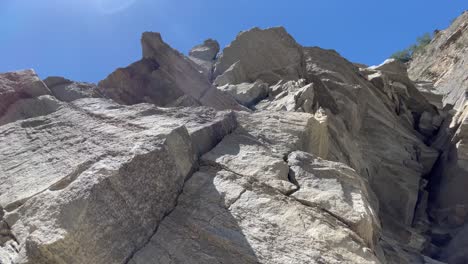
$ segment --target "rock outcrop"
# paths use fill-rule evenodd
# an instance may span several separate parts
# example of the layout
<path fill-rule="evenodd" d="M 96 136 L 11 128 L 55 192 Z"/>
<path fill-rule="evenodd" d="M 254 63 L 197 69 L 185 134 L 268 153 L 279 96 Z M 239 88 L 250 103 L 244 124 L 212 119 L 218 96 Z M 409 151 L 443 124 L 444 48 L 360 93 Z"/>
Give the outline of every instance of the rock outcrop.
<path fill-rule="evenodd" d="M 56 111 L 60 104 L 56 98 L 50 96 L 51 92 L 47 86 L 42 82 L 33 70 L 20 71 L 0 74 L 0 125 L 20 120 L 46 114 Z"/>
<path fill-rule="evenodd" d="M 219 52 L 220 48 L 219 44 L 217 41 L 210 39 L 206 39 L 203 44 L 198 45 L 194 47 L 190 50 L 188 58 L 194 62 L 199 68 L 199 71 L 205 75 L 207 79 L 212 80 L 213 67 L 215 62 L 216 57 Z"/>
<path fill-rule="evenodd" d="M 232 84 L 237 84 L 245 82 L 253 82 L 259 79 L 267 83 L 272 84 L 280 80 L 292 80 L 297 79 L 302 76 L 303 72 L 302 57 L 302 50 L 300 45 L 281 27 L 264 30 L 258 28 L 254 28 L 248 31 L 241 32 L 233 42 L 223 50 L 215 65 L 214 73 L 215 83 L 219 85 Z"/>
<path fill-rule="evenodd" d="M 466 120 L 467 107 L 466 100 L 466 93 L 468 85 L 468 13 L 466 11 L 456 19 L 448 29 L 435 32 L 434 38 L 424 51 L 416 54 L 409 67 L 410 76 L 419 83 L 424 85 L 427 90 L 438 96 L 443 95 L 442 113 L 445 119 L 436 136 L 431 141 L 433 147 L 438 149 L 441 153 L 435 168 L 428 177 L 429 202 L 426 207 L 430 214 L 431 225 L 428 233 L 432 238 L 430 252 L 434 257 L 452 264 L 466 263 L 468 261 L 466 231 L 468 224 L 468 198 L 464 187 L 467 183 L 468 171 L 466 155 L 467 151 L 465 142 L 467 133 Z"/>
<path fill-rule="evenodd" d="M 468 85 L 468 79 L 466 73 L 468 70 L 468 11 L 465 11 L 462 15 L 455 20 L 448 29 L 435 32 L 434 38 L 424 51 L 415 55 L 410 64 L 409 73 L 411 78 L 415 80 L 432 82 L 440 93 L 444 94 L 444 104 L 450 104 L 454 105 L 455 109 L 462 109 L 466 100 L 466 92 Z"/>
<path fill-rule="evenodd" d="M 456 106 L 457 112 L 442 104 L 441 94 L 467 76 L 465 71 L 447 69 L 436 79 L 410 79 L 406 65 L 394 60 L 370 67 L 348 61 L 333 50 L 301 46 L 282 28 L 254 29 L 242 32 L 218 56 L 219 44 L 212 39 L 194 47 L 186 57 L 163 42 L 160 34 L 147 32 L 142 35 L 143 58 L 127 67 L 118 69 L 97 85 L 75 82 L 59 77 L 50 77 L 42 81 L 31 70 L 0 74 L 0 263 L 127 263 L 131 264 L 156 263 L 403 263 L 413 264 L 466 263 L 468 199 L 464 191 L 468 170 L 466 140 L 467 106 Z M 437 46 L 441 53 L 432 58 L 416 57 L 409 67 L 411 78 L 420 73 L 418 62 L 443 65 L 436 61 L 452 51 L 452 44 L 440 44 L 436 38 L 428 49 Z M 448 31 L 464 27 L 465 13 Z M 465 38 L 463 29 L 462 36 L 446 38 L 446 43 L 457 43 Z M 446 84 L 448 73 L 454 80 Z"/>
<path fill-rule="evenodd" d="M 70 102 L 82 98 L 98 98 L 103 97 L 98 90 L 96 85 L 91 83 L 80 82 L 76 82 L 60 77 L 53 76 L 51 77 L 47 77 L 44 82 L 50 90 L 53 96 L 59 100 L 65 102 Z"/>
<path fill-rule="evenodd" d="M 105 79 L 99 82 L 99 91 L 104 95 L 122 104 L 135 104 L 144 102 L 151 103 L 161 106 L 174 106 L 176 102 L 180 101 L 213 107 L 219 110 L 228 109 L 234 109 L 239 110 L 243 109 L 233 98 L 222 93 L 213 87 L 207 78 L 200 72 L 192 61 L 173 49 L 163 41 L 159 33 L 144 32 L 141 41 L 143 52 L 143 58 L 125 68 L 121 68 L 112 73 Z"/>

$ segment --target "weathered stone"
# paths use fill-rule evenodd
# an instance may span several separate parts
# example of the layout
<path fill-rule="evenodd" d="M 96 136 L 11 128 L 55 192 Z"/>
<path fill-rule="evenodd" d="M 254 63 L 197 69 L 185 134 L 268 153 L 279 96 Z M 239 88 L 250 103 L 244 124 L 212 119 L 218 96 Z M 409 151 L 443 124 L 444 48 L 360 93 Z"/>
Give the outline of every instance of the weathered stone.
<path fill-rule="evenodd" d="M 219 44 L 217 41 L 210 39 L 205 40 L 203 44 L 198 45 L 194 47 L 190 50 L 188 58 L 192 61 L 199 67 L 199 71 L 205 75 L 207 79 L 211 81 L 212 77 L 213 68 L 215 61 L 217 55 L 220 49 Z"/>
<path fill-rule="evenodd" d="M 144 32 L 141 40 L 143 52 L 143 59 L 134 63 L 127 67 L 118 69 L 98 84 L 101 93 L 115 100 L 120 103 L 129 104 L 134 104 L 144 102 L 154 103 L 159 106 L 165 106 L 173 104 L 183 96 L 188 96 L 192 98 L 188 101 L 196 101 L 206 106 L 210 106 L 220 110 L 227 109 L 233 109 L 242 110 L 243 108 L 230 96 L 223 94 L 210 84 L 209 80 L 199 72 L 191 61 L 165 43 L 163 41 L 159 33 Z"/>
<path fill-rule="evenodd" d="M 33 70 L 25 70 L 21 71 L 4 73 L 0 73 L 0 116 L 3 116 L 8 110 L 10 106 L 19 100 L 24 99 L 36 98 L 42 95 L 46 95 L 50 94 L 50 90 L 47 87 L 39 78 Z M 14 109 L 9 111 L 15 111 Z"/>
<path fill-rule="evenodd" d="M 349 225 L 371 248 L 377 244 L 380 232 L 380 226 L 378 218 L 378 214 L 372 206 L 376 201 L 370 203 L 369 199 L 374 196 L 369 196 L 370 188 L 367 182 L 351 168 L 341 163 L 324 160 L 303 152 L 297 151 L 291 153 L 288 157 L 288 163 L 290 167 L 290 177 L 294 179 L 298 184 L 299 188 L 292 196 L 307 205 L 316 206 L 328 212 L 341 221 Z"/>
<path fill-rule="evenodd" d="M 435 89 L 444 95 L 444 104 L 453 104 L 457 110 L 463 108 L 466 98 L 466 90 L 468 86 L 468 78 L 466 78 L 466 74 L 468 67 L 468 54 L 467 50 L 468 44 L 468 12 L 466 11 L 461 15 L 446 30 L 438 31 L 429 45 L 425 48 L 424 52 L 416 53 L 409 66 L 409 75 L 413 80 L 422 81 L 428 81 L 434 83 Z"/>
<path fill-rule="evenodd" d="M 70 80 L 66 79 L 62 77 L 48 77 L 43 81 L 51 91 L 52 95 L 61 101 L 70 102 L 77 99 L 84 98 L 102 97 L 97 88 L 95 84 L 80 82 L 74 82 Z"/>
<path fill-rule="evenodd" d="M 4 114 L 0 116 L 0 126 L 8 123 L 16 121 L 49 114 L 55 111 L 63 104 L 55 98 L 49 95 L 43 95 L 36 98 L 31 98 L 21 99 L 12 104 Z"/>
<path fill-rule="evenodd" d="M 1 169 L 0 204 L 6 211 L 5 218 L 21 247 L 17 256 L 13 256 L 14 263 L 119 263 L 125 261 L 150 238 L 161 220 L 173 207 L 185 180 L 197 166 L 196 157 L 212 147 L 236 126 L 233 114 L 216 112 L 207 108 L 185 109 L 162 109 L 146 104 L 131 106 L 121 106 L 105 99 L 79 99 L 49 115 L 11 123 L 0 127 L 0 133 L 5 140 L 0 143 Z"/>
<path fill-rule="evenodd" d="M 223 83 L 215 80 L 215 83 L 222 85 L 228 83 L 233 84 L 237 84 L 245 82 L 253 82 L 259 79 L 272 85 L 282 79 L 289 80 L 299 79 L 303 74 L 303 70 L 302 51 L 300 45 L 281 27 L 264 29 L 254 28 L 247 31 L 241 32 L 231 44 L 225 48 L 216 63 L 214 73 L 214 78 L 224 79 Z M 223 75 L 227 70 L 238 72 L 243 72 L 243 75 L 227 73 L 232 77 L 226 79 Z M 233 67 L 239 68 L 234 70 Z"/>
<path fill-rule="evenodd" d="M 305 263 L 380 263 L 361 239 L 345 225 L 329 214 L 316 208 L 303 205 L 294 199 L 284 196 L 255 178 L 242 176 L 227 171 L 202 168 L 187 183 L 175 209 L 163 222 L 149 243 L 131 259 L 130 264 L 157 263 Z"/>
<path fill-rule="evenodd" d="M 270 96 L 265 100 L 259 103 L 257 106 L 258 109 L 266 110 L 279 111 L 296 111 L 310 113 L 314 112 L 314 89 L 313 84 L 305 84 L 305 79 L 300 79 L 302 80 L 296 81 L 280 82 L 270 88 Z"/>
<path fill-rule="evenodd" d="M 219 90 L 229 94 L 238 102 L 243 105 L 247 107 L 251 107 L 258 102 L 266 97 L 268 93 L 268 85 L 260 81 L 251 84 L 247 83 L 243 83 L 235 85 L 231 85 L 227 84 L 228 85 L 218 87 Z"/>

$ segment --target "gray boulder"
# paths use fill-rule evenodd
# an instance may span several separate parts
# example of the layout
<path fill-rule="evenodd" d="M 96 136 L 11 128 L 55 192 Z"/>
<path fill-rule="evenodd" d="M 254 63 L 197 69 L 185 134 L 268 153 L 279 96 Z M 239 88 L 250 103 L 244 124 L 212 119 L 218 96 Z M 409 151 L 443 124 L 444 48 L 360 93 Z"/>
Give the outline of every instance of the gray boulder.
<path fill-rule="evenodd" d="M 263 30 L 258 28 L 254 28 L 240 33 L 232 43 L 225 48 L 215 64 L 214 76 L 216 84 L 237 84 L 245 82 L 253 82 L 259 79 L 272 85 L 282 79 L 291 80 L 300 78 L 303 74 L 303 58 L 301 46 L 281 27 L 276 27 Z M 243 72 L 245 76 L 238 76 L 230 74 L 229 71 Z M 225 73 L 231 77 L 226 78 Z"/>
<path fill-rule="evenodd" d="M 261 100 L 265 98 L 268 94 L 269 86 L 261 81 L 257 81 L 251 84 L 249 83 L 243 83 L 235 85 L 228 84 L 223 86 L 216 87 L 221 91 L 226 93 L 230 95 L 239 103 L 247 107 L 251 107 Z"/>
<path fill-rule="evenodd" d="M 217 112 L 206 108 L 186 109 L 160 109 L 148 104 L 122 106 L 106 99 L 79 99 L 51 114 L 0 126 L 0 133 L 4 139 L 0 144 L 0 183 L 0 203 L 2 214 L 1 223 L 6 223 L 13 236 L 0 244 L 2 258 L 6 255 L 15 263 L 123 263 L 150 238 L 165 215 L 172 210 L 185 181 L 197 167 L 197 157 L 212 148 L 228 133 L 237 126 L 231 113 Z"/>
<path fill-rule="evenodd" d="M 204 43 L 196 46 L 192 48 L 189 52 L 188 58 L 192 61 L 199 67 L 199 71 L 202 73 L 211 81 L 212 77 L 213 68 L 215 61 L 217 55 L 220 49 L 219 43 L 216 40 L 208 39 L 204 41 Z"/>
<path fill-rule="evenodd" d="M 52 76 L 45 79 L 44 78 L 44 82 L 51 91 L 52 95 L 61 101 L 70 102 L 77 99 L 84 98 L 102 97 L 98 90 L 96 85 L 91 83 L 80 82 L 76 82 L 60 77 Z"/>

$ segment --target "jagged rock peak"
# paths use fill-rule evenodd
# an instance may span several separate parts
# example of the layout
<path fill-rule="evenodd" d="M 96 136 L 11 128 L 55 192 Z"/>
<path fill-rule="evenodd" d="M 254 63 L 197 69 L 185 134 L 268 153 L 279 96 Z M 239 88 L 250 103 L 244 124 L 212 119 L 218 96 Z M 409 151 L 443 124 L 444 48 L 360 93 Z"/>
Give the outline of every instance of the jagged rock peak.
<path fill-rule="evenodd" d="M 203 60 L 208 61 L 216 60 L 215 59 L 217 55 L 220 50 L 220 46 L 218 42 L 216 40 L 210 39 L 206 39 L 203 44 L 198 45 L 192 48 L 189 52 L 189 56 Z"/>
<path fill-rule="evenodd" d="M 277 27 L 265 29 L 256 28 L 241 32 L 232 43 L 227 46 L 219 57 L 215 65 L 214 72 L 215 84 L 222 85 L 229 83 L 234 84 L 238 84 L 244 82 L 253 82 L 259 79 L 270 84 L 273 84 L 281 79 L 290 80 L 298 79 L 303 76 L 303 55 L 302 48 L 283 27 Z"/>
<path fill-rule="evenodd" d="M 196 64 L 182 54 L 165 43 L 159 33 L 151 32 L 143 32 L 141 40 L 143 58 L 140 60 L 124 68 L 120 68 L 98 83 L 100 91 L 110 98 L 115 100 L 120 103 L 129 104 L 134 104 L 144 102 L 153 103 L 159 106 L 177 106 L 180 102 L 187 103 L 191 105 L 204 105 L 213 107 L 217 109 L 235 109 L 240 110 L 244 108 L 237 103 L 232 97 L 222 93 L 213 87 L 206 77 Z"/>
<path fill-rule="evenodd" d="M 142 58 L 126 67 L 117 69 L 95 87 L 57 77 L 40 81 L 33 71 L 0 74 L 0 103 L 5 102 L 6 119 L 0 121 L 0 188 L 0 263 L 73 263 L 185 263 L 268 264 L 301 263 L 420 264 L 437 263 L 432 257 L 464 264 L 468 212 L 460 204 L 465 205 L 467 147 L 465 143 L 467 107 L 452 117 L 450 113 L 431 104 L 409 77 L 405 65 L 391 59 L 373 68 L 352 63 L 332 50 L 301 46 L 281 27 L 265 29 L 254 28 L 243 32 L 218 56 L 219 45 L 211 39 L 197 46 L 186 56 L 167 45 L 159 33 L 144 32 L 141 39 Z M 433 190 L 435 176 L 441 177 L 443 186 Z M 87 95 L 97 90 L 97 99 Z"/>

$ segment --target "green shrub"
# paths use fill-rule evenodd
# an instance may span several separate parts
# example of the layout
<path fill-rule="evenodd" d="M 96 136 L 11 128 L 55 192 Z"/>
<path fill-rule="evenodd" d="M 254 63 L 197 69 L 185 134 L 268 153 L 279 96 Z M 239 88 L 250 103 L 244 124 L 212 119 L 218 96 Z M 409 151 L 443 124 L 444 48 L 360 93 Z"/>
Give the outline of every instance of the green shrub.
<path fill-rule="evenodd" d="M 405 63 L 411 60 L 411 56 L 412 56 L 409 50 L 407 49 L 393 53 L 390 58 L 392 58 L 402 62 Z"/>
<path fill-rule="evenodd" d="M 390 56 L 393 58 L 400 61 L 405 63 L 411 60 L 414 55 L 418 53 L 424 53 L 427 46 L 430 42 L 431 42 L 432 38 L 431 34 L 427 33 L 425 33 L 425 34 L 417 38 L 416 43 L 412 45 L 408 48 L 397 52 Z"/>

